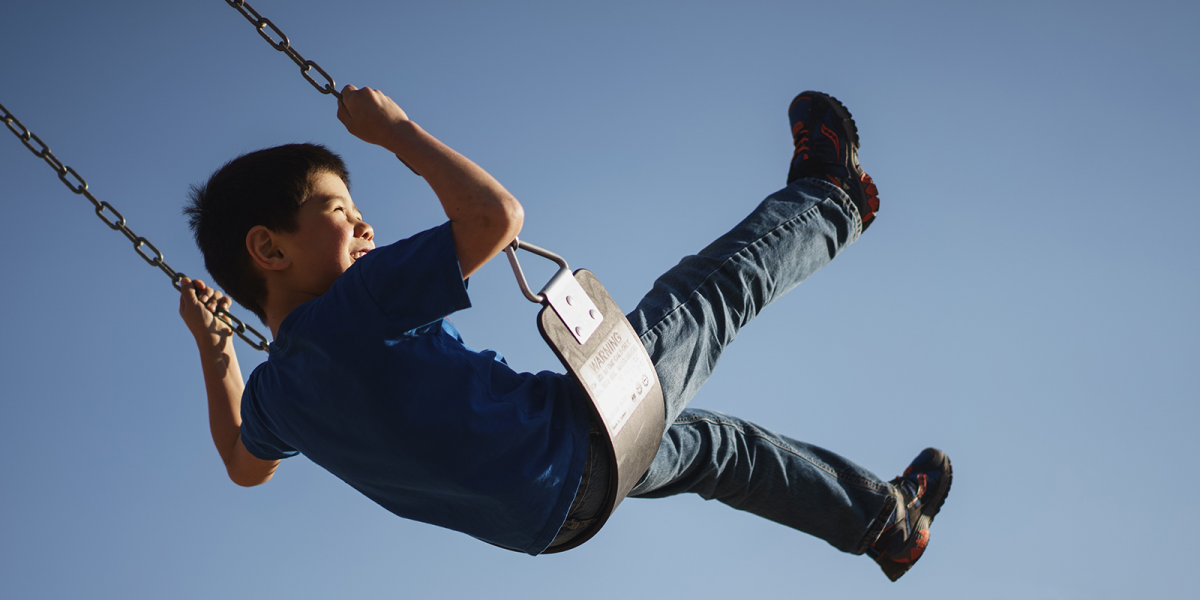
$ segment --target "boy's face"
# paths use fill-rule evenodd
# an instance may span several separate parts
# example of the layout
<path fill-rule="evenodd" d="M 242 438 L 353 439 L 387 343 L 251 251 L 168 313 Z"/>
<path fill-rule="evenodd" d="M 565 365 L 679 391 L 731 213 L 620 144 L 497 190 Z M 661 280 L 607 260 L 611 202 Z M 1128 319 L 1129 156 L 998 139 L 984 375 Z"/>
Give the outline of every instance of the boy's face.
<path fill-rule="evenodd" d="M 372 227 L 364 222 L 343 181 L 337 175 L 322 173 L 316 176 L 312 193 L 301 207 L 297 215 L 298 229 L 294 232 L 280 235 L 280 243 L 285 253 L 292 260 L 290 278 L 293 289 L 316 296 L 326 293 L 336 280 L 358 259 L 374 248 Z"/>

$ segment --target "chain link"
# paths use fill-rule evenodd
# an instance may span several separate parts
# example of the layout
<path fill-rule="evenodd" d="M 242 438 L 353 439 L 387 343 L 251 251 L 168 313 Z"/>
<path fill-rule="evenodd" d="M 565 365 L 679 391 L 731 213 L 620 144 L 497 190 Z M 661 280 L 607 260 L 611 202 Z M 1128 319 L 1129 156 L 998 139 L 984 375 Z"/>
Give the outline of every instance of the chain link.
<path fill-rule="evenodd" d="M 275 49 L 285 53 L 300 69 L 303 76 L 315 89 L 324 94 L 332 94 L 340 100 L 341 96 L 332 77 L 323 69 L 313 61 L 304 59 L 302 55 L 290 45 L 289 39 L 280 28 L 271 21 L 263 17 L 248 3 L 243 0 L 226 0 L 227 4 L 236 9 L 251 23 L 255 26 L 260 36 Z M 319 83 L 309 72 L 314 70 L 326 80 L 324 84 Z M 277 37 L 279 41 L 274 39 L 268 29 Z"/>
<path fill-rule="evenodd" d="M 301 74 L 315 89 L 324 94 L 332 94 L 341 102 L 343 96 L 336 88 L 334 80 L 326 71 L 313 61 L 305 59 L 296 49 L 291 46 L 289 39 L 278 26 L 268 19 L 263 17 L 248 3 L 243 0 L 226 0 L 227 4 L 236 9 L 254 26 L 261 37 L 276 50 L 283 52 L 301 69 Z M 320 84 L 309 72 L 313 70 L 324 78 L 325 84 Z M 396 157 L 415 174 L 420 176 L 419 172 L 403 159 Z M 277 42 L 266 30 L 268 29 L 280 38 Z"/>
<path fill-rule="evenodd" d="M 76 194 L 85 196 L 94 206 L 96 215 L 111 229 L 119 231 L 132 243 L 137 254 L 151 266 L 157 267 L 169 277 L 177 290 L 181 290 L 180 281 L 185 275 L 172 269 L 165 261 L 163 255 L 149 240 L 136 234 L 128 226 L 124 217 L 111 205 L 105 201 L 99 201 L 89 192 L 86 180 L 70 167 L 63 164 L 38 137 L 31 132 L 0 103 L 0 116 L 9 130 L 34 154 L 45 161 L 57 174 L 66 187 Z M 213 314 L 231 328 L 239 337 L 253 348 L 268 352 L 268 341 L 262 334 L 219 306 Z M 106 211 L 116 217 L 115 221 L 106 216 Z M 153 254 L 148 254 L 143 248 L 149 249 Z M 71 177 L 78 183 L 72 184 Z M 247 334 L 256 337 L 252 340 Z"/>

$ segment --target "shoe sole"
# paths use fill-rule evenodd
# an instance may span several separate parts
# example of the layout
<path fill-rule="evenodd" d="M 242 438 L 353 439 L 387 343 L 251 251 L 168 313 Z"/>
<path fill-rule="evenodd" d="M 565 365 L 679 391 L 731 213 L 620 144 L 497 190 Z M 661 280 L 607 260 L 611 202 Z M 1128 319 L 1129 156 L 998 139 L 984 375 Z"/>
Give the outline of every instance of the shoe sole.
<path fill-rule="evenodd" d="M 943 474 L 939 479 L 937 488 L 932 495 L 933 502 L 930 503 L 928 512 L 922 511 L 922 518 L 928 516 L 930 522 L 937 515 L 948 496 L 952 483 L 953 478 L 951 461 L 946 454 L 939 450 L 930 447 L 933 454 L 933 462 L 943 463 L 945 466 Z"/>

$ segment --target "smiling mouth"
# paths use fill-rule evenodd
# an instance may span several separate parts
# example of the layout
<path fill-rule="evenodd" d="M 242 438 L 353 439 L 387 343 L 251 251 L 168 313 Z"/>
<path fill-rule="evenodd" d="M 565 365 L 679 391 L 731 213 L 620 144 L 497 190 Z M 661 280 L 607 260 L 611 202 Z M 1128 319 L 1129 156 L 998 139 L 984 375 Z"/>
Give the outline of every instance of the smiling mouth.
<path fill-rule="evenodd" d="M 368 248 L 354 252 L 351 255 L 352 259 L 356 261 L 371 251 L 372 250 Z"/>

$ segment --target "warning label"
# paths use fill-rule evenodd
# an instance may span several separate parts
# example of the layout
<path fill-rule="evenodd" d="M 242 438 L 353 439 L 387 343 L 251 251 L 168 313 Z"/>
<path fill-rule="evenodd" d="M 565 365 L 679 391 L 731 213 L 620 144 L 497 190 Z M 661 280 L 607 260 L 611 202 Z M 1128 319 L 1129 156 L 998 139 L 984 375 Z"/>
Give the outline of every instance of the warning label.
<path fill-rule="evenodd" d="M 654 380 L 654 368 L 641 343 L 629 328 L 617 326 L 612 331 L 579 371 L 581 376 L 591 391 L 610 430 L 611 435 L 616 435 L 637 407 L 653 387 Z"/>

